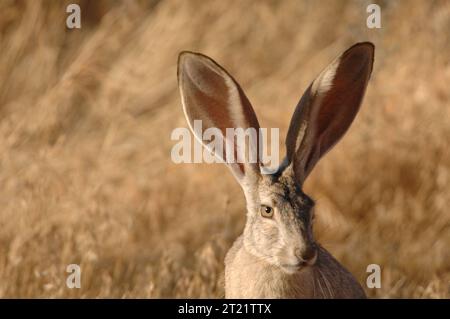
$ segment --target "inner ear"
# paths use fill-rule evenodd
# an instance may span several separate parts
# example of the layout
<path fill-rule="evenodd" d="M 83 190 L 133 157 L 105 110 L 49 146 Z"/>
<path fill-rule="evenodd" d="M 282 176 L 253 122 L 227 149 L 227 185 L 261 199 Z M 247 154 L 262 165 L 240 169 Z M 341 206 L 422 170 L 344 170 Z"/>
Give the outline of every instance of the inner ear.
<path fill-rule="evenodd" d="M 246 187 L 255 183 L 260 173 L 259 147 L 259 124 L 250 102 L 237 82 L 229 73 L 210 58 L 199 53 L 187 52 L 182 52 L 179 57 L 178 66 L 178 74 L 179 86 L 184 112 L 190 127 L 197 139 L 211 152 L 209 144 L 204 142 L 202 137 L 203 131 L 210 128 L 218 129 L 222 146 L 222 154 L 214 153 L 217 157 L 229 167 L 241 186 Z M 243 141 L 237 137 L 239 129 L 250 134 L 252 138 L 245 137 Z M 202 126 L 201 133 L 193 129 L 195 121 L 201 121 Z M 229 136 L 228 129 L 233 130 L 232 136 Z M 256 135 L 251 133 L 256 130 Z"/>
<path fill-rule="evenodd" d="M 374 50 L 373 44 L 365 42 L 352 46 L 322 71 L 305 92 L 295 110 L 289 129 L 286 142 L 288 157 L 293 163 L 296 177 L 302 184 L 318 161 L 340 140 L 352 123 L 360 107 L 373 66 Z"/>

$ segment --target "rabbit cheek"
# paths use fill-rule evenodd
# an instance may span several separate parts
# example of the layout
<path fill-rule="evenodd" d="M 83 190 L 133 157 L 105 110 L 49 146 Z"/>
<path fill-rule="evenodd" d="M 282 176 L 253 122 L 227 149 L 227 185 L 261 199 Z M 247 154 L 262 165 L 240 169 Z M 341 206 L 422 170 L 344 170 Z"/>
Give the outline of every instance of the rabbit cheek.
<path fill-rule="evenodd" d="M 259 233 L 261 237 L 260 242 L 265 244 L 264 246 L 268 247 L 272 246 L 272 244 L 276 242 L 278 237 L 278 230 L 275 223 L 274 223 L 270 221 L 265 221 L 261 223 Z"/>
<path fill-rule="evenodd" d="M 277 254 L 274 249 L 278 240 L 279 234 L 276 224 L 272 221 L 268 220 L 260 220 L 252 226 L 254 226 L 252 230 L 253 244 L 258 252 L 261 256 L 272 257 Z"/>

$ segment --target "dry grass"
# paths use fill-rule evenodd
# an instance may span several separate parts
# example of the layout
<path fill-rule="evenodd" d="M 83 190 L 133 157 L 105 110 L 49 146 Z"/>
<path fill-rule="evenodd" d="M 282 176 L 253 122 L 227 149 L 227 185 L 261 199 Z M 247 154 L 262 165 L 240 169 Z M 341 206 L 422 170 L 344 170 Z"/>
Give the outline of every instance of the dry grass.
<path fill-rule="evenodd" d="M 366 266 L 374 262 L 382 266 L 382 289 L 365 289 L 371 297 L 449 298 L 450 274 L 450 154 L 450 89 L 450 3 L 446 1 L 382 1 L 383 28 L 375 31 L 365 27 L 367 1 L 156 1 L 82 1 L 82 30 L 65 29 L 65 3 L 53 1 L 4 1 L 0 2 L 0 220 L 0 297 L 221 297 L 224 288 L 217 282 L 223 269 L 223 256 L 244 225 L 244 198 L 229 172 L 221 165 L 175 165 L 170 161 L 171 129 L 185 126 L 176 84 L 176 61 L 178 52 L 185 49 L 204 52 L 222 63 L 240 81 L 254 105 L 263 127 L 280 127 L 283 136 L 295 104 L 313 77 L 335 56 L 349 45 L 362 40 L 373 41 L 377 46 L 374 72 L 361 113 L 343 141 L 319 164 L 305 188 L 318 201 L 316 237 L 364 283 Z M 82 268 L 82 289 L 69 290 L 65 285 L 67 264 L 78 263 Z"/>

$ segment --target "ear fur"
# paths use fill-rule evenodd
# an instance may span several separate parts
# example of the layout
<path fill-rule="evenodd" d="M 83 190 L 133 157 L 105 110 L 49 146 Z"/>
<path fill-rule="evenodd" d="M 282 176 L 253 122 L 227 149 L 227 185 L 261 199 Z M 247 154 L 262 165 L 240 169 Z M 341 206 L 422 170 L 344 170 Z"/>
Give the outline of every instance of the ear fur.
<path fill-rule="evenodd" d="M 209 144 L 205 143 L 200 135 L 201 132 L 195 132 L 193 128 L 195 120 L 201 120 L 203 129 L 218 129 L 224 151 L 214 154 L 221 160 L 225 162 L 241 185 L 246 184 L 258 178 L 260 173 L 259 148 L 259 123 L 250 102 L 237 82 L 228 72 L 212 59 L 199 53 L 184 51 L 179 55 L 178 64 L 178 77 L 179 89 L 185 115 L 191 129 L 195 136 L 205 147 L 209 148 Z M 235 136 L 227 136 L 227 129 L 242 129 L 257 133 L 251 138 L 245 139 L 244 143 L 240 143 Z M 231 145 L 235 147 L 226 148 Z"/>
<path fill-rule="evenodd" d="M 336 144 L 349 128 L 358 111 L 364 95 L 372 70 L 374 58 L 374 44 L 367 42 L 362 42 L 352 46 L 325 68 L 306 90 L 297 106 L 292 118 L 286 139 L 287 156 L 288 162 L 293 164 L 295 175 L 302 184 L 306 178 L 319 160 L 324 155 Z"/>

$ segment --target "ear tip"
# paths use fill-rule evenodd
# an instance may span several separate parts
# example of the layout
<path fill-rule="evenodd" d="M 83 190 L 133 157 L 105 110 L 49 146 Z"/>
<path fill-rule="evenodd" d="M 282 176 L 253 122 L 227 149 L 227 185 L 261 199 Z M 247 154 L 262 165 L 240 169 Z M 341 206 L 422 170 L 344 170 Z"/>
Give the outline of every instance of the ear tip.
<path fill-rule="evenodd" d="M 342 54 L 341 59 L 342 61 L 346 60 L 349 64 L 351 60 L 351 63 L 355 65 L 367 66 L 369 74 L 370 74 L 373 68 L 374 59 L 375 51 L 375 45 L 371 42 L 360 42 L 355 44 L 348 49 Z"/>
<path fill-rule="evenodd" d="M 344 55 L 349 53 L 356 54 L 361 54 L 365 55 L 371 59 L 372 60 L 373 60 L 375 52 L 375 45 L 371 42 L 365 41 L 367 42 L 360 42 L 355 44 L 345 51 Z"/>
<path fill-rule="evenodd" d="M 186 62 L 190 62 L 188 61 L 193 58 L 195 59 L 196 55 L 198 55 L 198 53 L 190 51 L 181 51 L 178 56 L 178 68 L 179 68 L 184 65 L 185 65 Z"/>
<path fill-rule="evenodd" d="M 197 52 L 185 50 L 179 53 L 178 58 L 178 65 L 191 62 L 205 62 L 210 61 L 214 62 L 211 58 L 204 54 Z"/>
<path fill-rule="evenodd" d="M 185 57 L 195 56 L 195 55 L 199 54 L 199 53 L 187 50 L 184 50 L 179 53 L 178 58 L 179 60 Z"/>
<path fill-rule="evenodd" d="M 213 70 L 221 69 L 221 67 L 211 58 L 201 53 L 192 51 L 185 50 L 180 52 L 178 56 L 177 71 L 178 76 L 180 76 L 181 71 L 197 70 L 206 67 Z"/>
<path fill-rule="evenodd" d="M 361 41 L 363 42 L 359 42 L 354 45 L 355 46 L 365 46 L 371 48 L 373 51 L 375 48 L 375 46 L 373 42 L 367 41 Z"/>
<path fill-rule="evenodd" d="M 180 81 L 180 75 L 185 72 L 189 68 L 189 64 L 196 61 L 198 56 L 201 54 L 191 51 L 184 50 L 179 53 L 177 63 L 177 76 Z"/>

